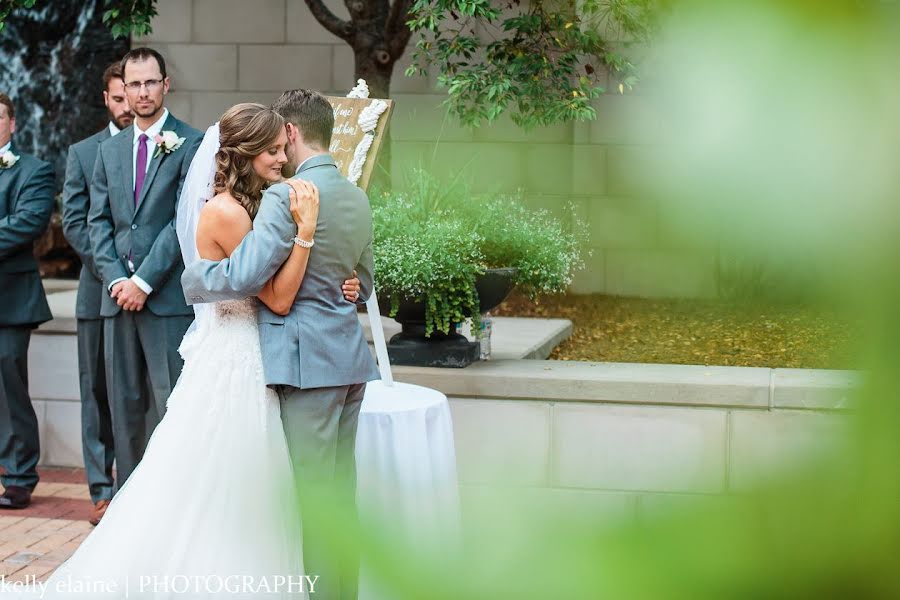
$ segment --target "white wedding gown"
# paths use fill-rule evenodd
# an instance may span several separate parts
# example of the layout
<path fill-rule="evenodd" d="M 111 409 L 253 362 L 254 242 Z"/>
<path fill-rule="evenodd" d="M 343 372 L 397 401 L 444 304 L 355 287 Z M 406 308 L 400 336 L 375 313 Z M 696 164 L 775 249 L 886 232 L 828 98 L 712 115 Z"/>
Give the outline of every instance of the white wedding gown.
<path fill-rule="evenodd" d="M 301 527 L 290 462 L 276 394 L 265 386 L 255 312 L 255 299 L 216 303 L 211 319 L 181 346 L 185 359 L 184 369 L 168 401 L 167 412 L 152 435 L 141 462 L 113 500 L 99 525 L 46 583 L 43 598 L 219 598 L 224 597 L 303 598 L 310 587 L 303 578 Z M 91 585 L 90 591 L 76 592 Z"/>

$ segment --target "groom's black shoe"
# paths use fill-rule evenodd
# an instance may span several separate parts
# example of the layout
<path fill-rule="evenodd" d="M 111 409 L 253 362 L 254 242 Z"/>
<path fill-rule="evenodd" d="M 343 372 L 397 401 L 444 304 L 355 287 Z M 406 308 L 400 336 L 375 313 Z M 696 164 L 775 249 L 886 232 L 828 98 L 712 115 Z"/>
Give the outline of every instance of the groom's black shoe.
<path fill-rule="evenodd" d="M 18 486 L 8 486 L 0 497 L 0 509 L 23 509 L 29 507 L 31 500 L 31 490 L 27 488 Z"/>

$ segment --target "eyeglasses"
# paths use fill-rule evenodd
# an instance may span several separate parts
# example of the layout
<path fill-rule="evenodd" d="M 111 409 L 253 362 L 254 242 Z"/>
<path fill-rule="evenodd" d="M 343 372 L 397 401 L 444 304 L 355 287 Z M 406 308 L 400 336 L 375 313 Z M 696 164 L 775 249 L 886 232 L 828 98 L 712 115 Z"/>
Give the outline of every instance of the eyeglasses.
<path fill-rule="evenodd" d="M 150 79 L 145 81 L 137 81 L 126 83 L 125 86 L 129 91 L 136 92 L 140 91 L 142 87 L 146 87 L 148 91 L 153 91 L 159 88 L 164 81 L 160 79 Z"/>

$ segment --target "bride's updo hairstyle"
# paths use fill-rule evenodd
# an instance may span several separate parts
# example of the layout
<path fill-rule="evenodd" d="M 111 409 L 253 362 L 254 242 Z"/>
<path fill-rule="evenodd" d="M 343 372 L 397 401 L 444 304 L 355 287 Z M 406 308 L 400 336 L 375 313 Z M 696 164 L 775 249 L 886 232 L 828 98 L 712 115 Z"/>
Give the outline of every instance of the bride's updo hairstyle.
<path fill-rule="evenodd" d="M 214 194 L 226 192 L 233 196 L 245 209 L 253 220 L 261 203 L 262 189 L 269 183 L 255 172 L 252 165 L 253 159 L 271 147 L 284 129 L 285 121 L 279 114 L 264 105 L 256 103 L 240 103 L 227 110 L 222 116 L 219 122 L 220 136 L 220 148 L 216 155 L 216 172 L 214 180 Z"/>

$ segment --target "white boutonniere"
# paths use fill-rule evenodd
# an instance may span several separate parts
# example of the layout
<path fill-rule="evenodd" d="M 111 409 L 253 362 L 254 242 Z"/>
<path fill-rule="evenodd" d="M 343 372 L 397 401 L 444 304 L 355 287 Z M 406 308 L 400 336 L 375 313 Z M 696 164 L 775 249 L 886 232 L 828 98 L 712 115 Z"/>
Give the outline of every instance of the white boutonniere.
<path fill-rule="evenodd" d="M 154 159 L 161 154 L 169 154 L 181 147 L 186 138 L 179 137 L 174 131 L 170 130 L 168 131 L 162 131 L 161 134 L 155 136 L 154 140 L 157 145 L 156 151 L 153 156 Z"/>
<path fill-rule="evenodd" d="M 15 165 L 18 161 L 20 157 L 14 154 L 8 150 L 0 156 L 0 169 L 6 169 L 10 168 Z"/>

